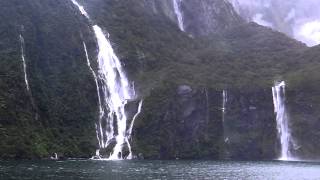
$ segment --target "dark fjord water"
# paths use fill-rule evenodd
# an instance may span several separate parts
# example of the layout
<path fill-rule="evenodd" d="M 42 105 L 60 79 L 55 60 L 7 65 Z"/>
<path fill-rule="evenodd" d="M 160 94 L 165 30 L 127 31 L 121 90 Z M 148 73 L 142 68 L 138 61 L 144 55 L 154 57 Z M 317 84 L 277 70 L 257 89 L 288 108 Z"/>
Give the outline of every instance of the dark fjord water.
<path fill-rule="evenodd" d="M 134 179 L 140 180 L 145 179 L 184 179 L 188 180 L 203 179 L 227 179 L 236 180 L 240 179 L 251 180 L 266 180 L 270 179 L 289 180 L 320 180 L 320 163 L 279 162 L 238 162 L 232 161 L 228 162 L 208 161 L 121 161 L 113 162 L 107 161 L 72 160 L 68 161 L 0 161 L 0 180 L 13 179 L 22 179 L 43 180 L 47 179 L 62 180 L 76 179 L 101 180 Z"/>

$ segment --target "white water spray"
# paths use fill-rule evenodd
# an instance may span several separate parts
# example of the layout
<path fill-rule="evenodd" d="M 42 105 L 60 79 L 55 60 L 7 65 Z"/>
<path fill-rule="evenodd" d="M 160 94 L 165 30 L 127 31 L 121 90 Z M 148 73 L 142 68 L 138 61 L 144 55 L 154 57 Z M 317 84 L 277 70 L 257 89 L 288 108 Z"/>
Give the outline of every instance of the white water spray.
<path fill-rule="evenodd" d="M 285 100 L 285 87 L 286 85 L 284 81 L 280 82 L 277 82 L 273 88 L 272 87 L 273 97 L 274 107 L 274 111 L 276 115 L 277 126 L 278 134 L 280 139 L 281 147 L 281 152 L 279 160 L 283 160 L 285 161 L 292 160 L 292 156 L 290 151 L 291 137 L 290 131 L 288 125 L 288 116 L 286 111 Z"/>
<path fill-rule="evenodd" d="M 125 109 L 126 104 L 136 98 L 134 90 L 130 85 L 121 65 L 120 61 L 114 52 L 108 37 L 106 37 L 102 30 L 98 25 L 94 25 L 92 28 L 95 34 L 98 45 L 98 68 L 99 66 L 98 75 L 96 75 L 91 67 L 85 44 L 84 47 L 89 67 L 95 78 L 99 99 L 99 109 L 100 113 L 99 117 L 99 121 L 96 125 L 96 131 L 100 149 L 108 148 L 114 139 L 116 142 L 112 152 L 107 160 L 119 160 L 123 159 L 123 148 L 126 144 L 130 152 L 127 159 L 131 159 L 132 157 L 131 147 L 129 141 L 129 136 L 127 132 L 127 124 L 128 118 Z M 88 20 L 92 22 L 88 14 L 82 6 L 74 0 L 70 0 L 79 8 L 79 10 Z M 100 158 L 100 150 L 96 150 L 96 155 Z M 116 120 L 116 129 L 114 123 Z M 131 133 L 131 124 L 129 130 Z M 101 87 L 99 89 L 99 83 Z M 141 112 L 140 105 L 139 107 Z"/>
<path fill-rule="evenodd" d="M 174 11 L 176 15 L 178 22 L 179 27 L 181 31 L 185 31 L 184 27 L 183 16 L 181 9 L 182 0 L 173 0 L 173 3 Z"/>

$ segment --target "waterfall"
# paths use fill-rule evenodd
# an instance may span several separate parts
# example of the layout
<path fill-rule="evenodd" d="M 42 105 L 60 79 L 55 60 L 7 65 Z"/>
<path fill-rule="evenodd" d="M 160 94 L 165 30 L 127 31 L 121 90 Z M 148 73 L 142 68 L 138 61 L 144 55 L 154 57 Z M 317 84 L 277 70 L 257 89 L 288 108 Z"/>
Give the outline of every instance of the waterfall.
<path fill-rule="evenodd" d="M 30 88 L 28 80 L 27 69 L 25 58 L 24 49 L 24 39 L 22 35 L 19 36 L 19 37 L 21 45 L 21 57 L 23 66 L 24 76 L 25 83 L 27 91 L 30 92 Z"/>
<path fill-rule="evenodd" d="M 98 79 L 96 74 L 91 66 L 91 65 L 85 42 L 83 42 L 83 45 L 87 62 L 87 64 L 94 78 L 95 83 L 97 92 L 98 99 L 99 111 L 99 121 L 96 125 L 96 132 L 97 138 L 99 145 L 99 147 L 102 147 L 101 141 L 99 135 L 99 134 L 103 134 L 102 131 L 101 119 L 104 113 L 101 101 L 101 97 L 99 88 Z M 96 155 L 98 157 L 100 157 L 100 154 L 98 149 Z"/>
<path fill-rule="evenodd" d="M 225 118 L 226 111 L 227 97 L 227 91 L 225 90 L 223 90 L 222 95 L 222 109 L 221 107 L 222 111 L 222 120 L 223 126 L 224 128 Z M 228 135 L 227 137 L 224 129 L 224 139 L 225 143 L 228 143 L 229 140 Z"/>
<path fill-rule="evenodd" d="M 30 87 L 28 79 L 27 68 L 27 64 L 26 64 L 24 48 L 25 44 L 23 36 L 21 34 L 19 35 L 21 50 L 21 58 L 23 66 L 24 78 L 25 84 L 30 100 L 33 110 L 35 114 L 35 120 L 38 120 L 39 118 L 39 116 L 36 105 L 35 104 L 32 93 Z"/>
<path fill-rule="evenodd" d="M 222 93 L 222 109 L 221 107 L 222 113 L 222 123 L 224 124 L 226 112 L 226 107 L 228 99 L 227 95 L 227 91 L 225 90 L 223 90 Z M 227 139 L 228 138 L 224 137 L 226 143 L 227 140 Z"/>
<path fill-rule="evenodd" d="M 184 27 L 183 16 L 181 9 L 182 0 L 173 0 L 173 3 L 174 11 L 176 15 L 178 22 L 179 27 L 181 31 L 185 31 Z"/>
<path fill-rule="evenodd" d="M 226 111 L 227 97 L 227 91 L 225 90 L 223 90 L 222 97 L 222 106 L 223 120 L 224 122 L 224 116 Z"/>
<path fill-rule="evenodd" d="M 132 157 L 132 152 L 131 147 L 129 142 L 128 142 L 132 135 L 133 126 L 136 119 L 141 112 L 143 103 L 143 101 L 142 99 L 139 103 L 138 110 L 136 114 L 134 115 L 131 123 L 129 128 L 127 132 L 127 136 L 126 140 L 128 145 L 129 151 L 130 152 L 127 158 L 128 159 L 132 159 L 133 155 Z"/>
<path fill-rule="evenodd" d="M 284 81 L 280 82 L 276 82 L 274 87 L 272 88 L 273 96 L 274 107 L 274 111 L 276 115 L 277 126 L 278 134 L 280 140 L 281 146 L 281 152 L 279 160 L 283 160 L 285 161 L 292 160 L 292 156 L 290 151 L 291 137 L 290 131 L 288 125 L 288 116 L 286 111 L 285 100 L 285 87 L 286 85 Z"/>
<path fill-rule="evenodd" d="M 125 159 L 132 159 L 132 153 L 129 141 L 135 117 L 133 119 L 129 130 L 130 134 L 128 134 L 127 125 L 128 118 L 125 109 L 125 107 L 129 101 L 136 99 L 135 92 L 133 88 L 130 84 L 123 69 L 120 61 L 114 52 L 114 51 L 109 40 L 109 34 L 107 38 L 101 29 L 97 24 L 92 26 L 97 41 L 98 49 L 98 57 L 97 61 L 98 65 L 98 73 L 96 75 L 91 67 L 86 47 L 84 42 L 84 47 L 87 59 L 87 63 L 94 77 L 96 82 L 99 100 L 99 119 L 96 128 L 97 136 L 99 143 L 99 148 L 96 152 L 96 155 L 100 158 L 100 149 L 107 149 L 114 141 L 115 144 L 111 153 L 107 160 L 119 160 L 124 159 L 123 149 L 125 145 L 128 147 L 129 154 Z M 88 14 L 83 7 L 76 0 L 71 0 L 73 4 L 77 6 L 82 15 L 83 15 L 91 22 L 92 22 Z M 142 101 L 140 106 L 139 104 L 138 112 L 141 111 Z"/>
<path fill-rule="evenodd" d="M 132 132 L 134 123 L 136 119 L 141 112 L 143 103 L 143 101 L 142 99 L 139 103 L 138 110 L 136 114 L 134 115 L 128 131 L 128 133 L 127 133 L 129 138 L 127 139 L 130 139 Z"/>

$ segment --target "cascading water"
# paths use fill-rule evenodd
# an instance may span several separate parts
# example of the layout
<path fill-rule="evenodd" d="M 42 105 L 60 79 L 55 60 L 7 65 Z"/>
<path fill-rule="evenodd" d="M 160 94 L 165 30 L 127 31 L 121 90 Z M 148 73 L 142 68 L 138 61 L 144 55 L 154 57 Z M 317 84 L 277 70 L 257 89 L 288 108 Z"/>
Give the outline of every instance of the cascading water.
<path fill-rule="evenodd" d="M 130 152 L 127 158 L 128 159 L 132 159 L 132 157 L 133 157 L 130 143 L 128 142 L 132 135 L 133 126 L 136 119 L 141 112 L 143 103 L 143 101 L 142 99 L 139 103 L 138 110 L 136 114 L 134 115 L 131 123 L 129 128 L 127 132 L 127 136 L 126 141 L 128 145 L 129 151 Z"/>
<path fill-rule="evenodd" d="M 223 118 L 224 116 L 226 111 L 227 97 L 227 91 L 225 90 L 223 90 L 222 97 L 223 99 L 222 104 L 222 108 Z M 224 117 L 223 120 L 224 122 Z"/>
<path fill-rule="evenodd" d="M 92 28 L 95 34 L 98 46 L 98 75 L 96 75 L 91 67 L 85 43 L 83 44 L 85 51 L 89 67 L 94 77 L 96 82 L 99 100 L 99 120 L 96 126 L 96 130 L 100 148 L 96 152 L 96 156 L 100 159 L 100 149 L 106 149 L 115 139 L 115 143 L 113 150 L 108 159 L 109 160 L 118 160 L 123 159 L 123 149 L 126 144 L 130 153 L 125 159 L 132 159 L 132 153 L 129 141 L 131 135 L 133 124 L 135 119 L 141 111 L 142 101 L 140 102 L 137 114 L 134 117 L 131 123 L 129 130 L 127 130 L 127 124 L 128 118 L 125 109 L 126 104 L 130 101 L 136 99 L 135 92 L 133 88 L 128 81 L 120 62 L 113 49 L 108 39 L 104 34 L 101 28 L 97 25 L 93 25 Z M 82 14 L 91 22 L 92 22 L 88 14 L 83 7 L 76 0 L 71 0 L 73 4 L 77 6 Z M 115 126 L 114 121 L 116 121 L 116 129 Z"/>
<path fill-rule="evenodd" d="M 274 107 L 274 111 L 276 115 L 277 126 L 278 134 L 280 139 L 281 147 L 281 154 L 279 160 L 283 160 L 286 161 L 291 160 L 293 159 L 290 151 L 291 137 L 290 131 L 288 125 L 288 116 L 286 111 L 285 100 L 285 87 L 286 85 L 284 81 L 280 82 L 277 82 L 273 88 L 272 87 L 273 97 Z"/>
<path fill-rule="evenodd" d="M 174 11 L 176 15 L 178 22 L 179 27 L 181 31 L 185 31 L 184 27 L 183 16 L 181 9 L 181 6 L 182 0 L 173 0 L 173 3 Z"/>
<path fill-rule="evenodd" d="M 225 122 L 226 106 L 227 104 L 227 91 L 225 90 L 223 90 L 222 95 L 222 119 L 224 125 Z M 224 141 L 227 143 L 229 140 L 228 136 L 226 136 L 226 132 L 224 132 Z"/>
<path fill-rule="evenodd" d="M 23 66 L 24 75 L 24 79 L 26 87 L 26 89 L 27 89 L 31 104 L 35 114 L 35 120 L 38 120 L 39 119 L 39 115 L 37 111 L 37 108 L 34 101 L 32 93 L 30 87 L 28 79 L 27 68 L 27 64 L 26 64 L 24 48 L 25 44 L 23 36 L 20 33 L 19 37 L 21 46 L 21 58 Z"/>
<path fill-rule="evenodd" d="M 99 133 L 101 134 L 103 133 L 98 131 L 102 130 L 101 125 L 101 119 L 104 113 L 102 107 L 100 92 L 99 88 L 98 79 L 96 74 L 91 66 L 91 65 L 87 49 L 85 42 L 83 42 L 83 45 L 86 57 L 87 63 L 88 66 L 94 78 L 96 86 L 98 99 L 99 111 L 99 121 L 96 125 L 96 132 L 98 143 L 99 143 L 99 147 L 102 147 L 100 142 L 101 142 L 99 135 Z M 100 158 L 99 150 L 96 151 L 96 156 Z"/>
<path fill-rule="evenodd" d="M 24 77 L 25 82 L 26 86 L 26 88 L 28 91 L 29 92 L 30 92 L 30 88 L 28 80 L 27 69 L 25 58 L 24 49 L 24 39 L 22 35 L 19 36 L 19 37 L 21 45 L 21 57 L 23 65 Z"/>
<path fill-rule="evenodd" d="M 128 130 L 128 134 L 127 132 L 129 138 L 127 139 L 130 139 L 132 134 L 133 126 L 136 119 L 141 112 L 143 103 L 143 101 L 142 99 L 139 103 L 138 110 L 137 112 L 133 117 L 132 121 Z"/>

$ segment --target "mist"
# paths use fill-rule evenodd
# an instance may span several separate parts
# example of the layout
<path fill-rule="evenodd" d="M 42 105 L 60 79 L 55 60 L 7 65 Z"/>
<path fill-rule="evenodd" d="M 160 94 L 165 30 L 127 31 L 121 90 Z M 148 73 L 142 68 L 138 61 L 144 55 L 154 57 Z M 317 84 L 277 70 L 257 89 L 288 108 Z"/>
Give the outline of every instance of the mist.
<path fill-rule="evenodd" d="M 320 44 L 320 11 L 318 10 L 320 6 L 320 0 L 297 0 L 293 1 L 273 0 L 230 0 L 234 7 L 237 12 L 244 18 L 248 21 L 252 21 L 264 26 L 266 26 L 287 34 L 292 37 L 307 44 L 308 46 L 312 46 Z"/>

